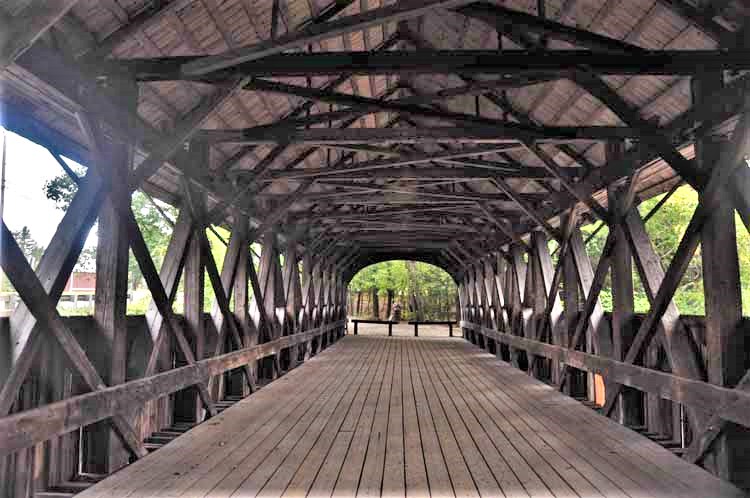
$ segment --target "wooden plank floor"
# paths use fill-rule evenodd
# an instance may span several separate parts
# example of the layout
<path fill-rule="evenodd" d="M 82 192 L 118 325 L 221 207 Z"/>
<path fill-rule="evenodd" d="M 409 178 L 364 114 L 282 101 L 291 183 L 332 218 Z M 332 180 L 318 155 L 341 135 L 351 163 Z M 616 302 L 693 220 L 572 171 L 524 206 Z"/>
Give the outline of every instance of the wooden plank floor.
<path fill-rule="evenodd" d="M 279 497 L 379 496 L 396 497 L 590 497 L 671 498 L 744 496 L 738 489 L 679 459 L 655 443 L 599 415 L 460 339 L 348 336 L 312 360 L 152 454 L 82 493 L 82 497 Z"/>

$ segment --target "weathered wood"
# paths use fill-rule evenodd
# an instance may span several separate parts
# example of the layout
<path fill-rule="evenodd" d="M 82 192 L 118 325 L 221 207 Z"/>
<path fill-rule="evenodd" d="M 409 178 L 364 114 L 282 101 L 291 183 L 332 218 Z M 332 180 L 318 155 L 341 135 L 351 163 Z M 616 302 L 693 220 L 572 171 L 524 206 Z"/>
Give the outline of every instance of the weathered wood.
<path fill-rule="evenodd" d="M 35 0 L 24 5 L 20 13 L 11 18 L 4 15 L 0 19 L 0 71 L 4 70 L 7 66 L 11 64 L 53 25 L 61 18 L 76 4 L 78 0 L 63 0 L 43 1 Z"/>
<path fill-rule="evenodd" d="M 84 179 L 40 261 L 37 270 L 39 278 L 50 298 L 55 302 L 59 299 L 82 250 L 86 238 L 98 215 L 98 211 L 104 197 L 101 179 L 95 174 L 89 173 Z M 18 390 L 25 379 L 39 345 L 38 339 L 42 333 L 38 328 L 36 319 L 24 303 L 20 303 L 10 316 L 10 335 L 8 357 L 1 360 L 4 381 L 0 395 L 0 415 L 8 414 L 15 400 Z"/>
<path fill-rule="evenodd" d="M 128 346 L 126 320 L 128 281 L 128 234 L 116 208 L 112 196 L 107 196 L 100 210 L 97 227 L 96 273 L 94 319 L 97 326 L 98 338 L 110 351 L 108 369 L 101 371 L 101 376 L 108 385 L 125 382 L 128 357 Z M 119 439 L 110 433 L 106 425 L 85 429 L 93 432 L 89 438 L 93 443 L 86 458 L 85 470 L 94 473 L 111 473 L 128 464 L 128 452 Z M 107 181 L 126 182 L 128 169 L 132 161 L 132 149 L 125 145 L 108 141 L 102 144 L 101 160 L 109 164 L 110 176 Z M 135 103 L 136 94 L 131 90 L 129 97 Z"/>
<path fill-rule="evenodd" d="M 322 327 L 279 339 L 262 345 L 246 348 L 157 374 L 153 376 L 97 390 L 91 393 L 77 396 L 0 419 L 0 454 L 5 455 L 97 421 L 115 416 L 123 411 L 204 381 L 204 379 L 245 365 L 250 361 L 273 355 L 284 348 L 326 333 L 330 330 L 343 326 L 343 322 L 335 322 Z"/>
<path fill-rule="evenodd" d="M 624 360 L 627 351 L 631 344 L 635 333 L 633 320 L 635 307 L 634 299 L 632 257 L 626 236 L 620 224 L 616 223 L 608 228 L 613 231 L 615 238 L 611 266 L 611 281 L 613 306 L 612 315 L 612 327 L 613 357 L 620 361 Z M 618 401 L 618 410 L 617 419 L 622 423 L 634 427 L 640 423 L 639 407 L 640 401 L 640 394 L 631 390 L 624 390 Z M 625 193 L 612 186 L 608 191 L 608 201 L 610 218 L 616 220 L 620 218 L 618 213 L 625 212 L 629 208 Z M 606 149 L 608 160 L 619 160 L 624 153 L 624 143 L 618 142 L 609 142 Z"/>
<path fill-rule="evenodd" d="M 106 386 L 72 333 L 64 323 L 58 312 L 30 266 L 7 226 L 3 221 L 1 238 L 3 242 L 0 246 L 0 262 L 6 275 L 30 311 L 43 327 L 52 333 L 87 386 L 94 391 L 104 389 Z M 138 457 L 145 456 L 147 452 L 141 443 L 131 425 L 120 415 L 115 415 L 111 421 L 117 433 L 131 452 Z"/>
<path fill-rule="evenodd" d="M 734 131 L 730 145 L 723 150 L 719 161 L 712 170 L 710 178 L 703 191 L 700 201 L 670 264 L 662 279 L 658 279 L 660 266 L 654 265 L 652 269 L 654 281 L 646 285 L 647 277 L 643 274 L 644 288 L 656 283 L 646 294 L 653 298 L 651 310 L 641 325 L 630 349 L 626 357 L 626 361 L 633 362 L 642 352 L 643 348 L 653 336 L 656 331 L 656 326 L 670 309 L 672 299 L 680 280 L 696 249 L 700 239 L 700 231 L 715 206 L 719 204 L 723 187 L 728 179 L 732 177 L 738 164 L 742 162 L 746 151 L 750 145 L 750 114 L 744 114 Z M 674 328 L 664 329 L 668 344 L 668 353 L 671 365 L 675 372 L 690 378 L 702 379 L 704 374 L 696 353 L 692 338 L 686 334 L 674 333 Z M 706 413 L 692 413 L 690 420 L 695 429 L 706 421 Z M 610 412 L 620 388 L 616 386 L 607 395 L 608 400 L 605 409 Z M 630 223 L 637 223 L 634 215 L 626 218 L 626 233 L 631 233 Z M 644 271 L 636 255 L 639 271 Z M 634 246 L 634 255 L 638 253 L 639 248 Z M 654 289 L 658 289 L 657 294 L 653 294 Z"/>
<path fill-rule="evenodd" d="M 193 213 L 190 218 L 196 222 L 192 224 L 193 232 L 188 240 L 188 246 L 185 250 L 183 289 L 183 311 L 185 322 L 185 330 L 192 338 L 195 357 L 199 361 L 208 356 L 207 345 L 207 332 L 204 317 L 205 278 L 203 246 L 201 243 L 199 231 L 202 226 L 194 215 L 204 210 L 205 200 L 204 196 L 197 192 L 191 192 L 190 199 L 190 206 L 184 209 Z M 191 402 L 182 414 L 180 408 L 175 409 L 177 415 L 198 422 L 202 421 L 205 414 L 201 402 L 195 395 L 195 391 L 190 391 Z"/>
<path fill-rule="evenodd" d="M 121 61 L 96 68 L 101 76 L 116 71 L 128 71 L 140 81 L 184 80 L 224 83 L 238 76 L 269 77 L 293 77 L 335 75 L 350 73 L 363 75 L 386 74 L 392 75 L 405 74 L 512 74 L 519 75 L 555 72 L 565 72 L 569 76 L 584 67 L 590 72 L 603 75 L 690 76 L 703 71 L 748 70 L 747 52 L 744 48 L 730 51 L 716 50 L 647 50 L 637 55 L 612 54 L 602 51 L 574 50 L 549 50 L 541 53 L 537 50 L 503 50 L 501 54 L 495 50 L 442 50 L 421 49 L 417 50 L 395 50 L 380 54 L 372 52 L 302 52 L 279 54 L 264 57 L 263 62 L 255 61 L 242 64 L 230 70 L 213 72 L 203 75 L 191 75 L 180 70 L 184 65 L 200 60 L 200 56 L 183 56 Z"/>
<path fill-rule="evenodd" d="M 218 334 L 214 356 L 218 356 L 224 347 L 225 329 L 229 330 L 231 338 L 238 350 L 244 347 L 241 333 L 230 308 L 230 299 L 237 268 L 237 262 L 243 254 L 242 240 L 236 242 L 234 246 L 230 243 L 231 253 L 228 249 L 221 276 L 218 271 L 205 231 L 200 233 L 200 242 L 203 248 L 205 265 L 214 293 L 219 313 L 212 313 L 212 318 Z M 254 375 L 249 366 L 245 365 L 242 370 L 249 386 L 254 382 Z M 219 315 L 224 319 L 219 321 Z"/>
<path fill-rule="evenodd" d="M 494 27 L 499 26 L 503 28 L 522 29 L 552 38 L 566 41 L 571 44 L 596 50 L 601 50 L 614 53 L 639 54 L 643 49 L 626 42 L 572 27 L 549 20 L 544 19 L 544 16 L 536 16 L 484 2 L 476 2 L 465 6 L 454 9 L 463 15 L 481 20 Z"/>
<path fill-rule="evenodd" d="M 721 386 L 734 387 L 746 371 L 744 359 L 737 351 L 744 351 L 745 339 L 739 327 L 742 316 L 741 286 L 735 223 L 735 212 L 730 203 L 722 202 L 713 208 L 701 231 L 701 251 L 706 322 L 706 371 L 708 381 Z M 744 482 L 744 472 L 747 466 L 742 457 L 748 445 L 748 439 L 744 431 L 731 424 L 724 424 L 723 432 L 712 444 L 711 451 L 704 459 L 704 465 L 721 478 L 738 483 Z M 722 148 L 727 147 L 727 143 L 707 132 L 696 144 L 696 159 L 701 170 L 709 172 L 721 158 Z M 723 85 L 722 74 L 707 74 L 692 81 L 695 102 L 701 100 Z M 703 443 L 704 430 L 713 428 L 710 419 L 707 425 L 697 434 L 695 440 L 699 445 Z M 696 445 L 692 445 L 686 454 L 693 459 Z M 724 195 L 728 196 L 728 188 L 723 186 Z"/>
<path fill-rule="evenodd" d="M 174 301 L 180 282 L 189 247 L 191 247 L 191 241 L 194 234 L 194 222 L 189 208 L 185 207 L 180 211 L 167 248 L 159 274 L 159 278 L 171 304 Z M 155 372 L 161 345 L 166 337 L 167 330 L 163 330 L 164 321 L 153 298 L 146 312 L 146 320 L 153 346 L 146 373 L 147 377 Z"/>
<path fill-rule="evenodd" d="M 642 391 L 657 394 L 661 397 L 690 406 L 723 406 L 722 416 L 744 426 L 750 425 L 750 417 L 740 413 L 741 406 L 750 402 L 750 393 L 713 385 L 706 382 L 680 377 L 669 373 L 634 365 L 598 355 L 569 349 L 500 332 L 464 321 L 460 326 L 478 331 L 496 340 L 544 357 L 552 359 L 579 369 L 598 374 L 614 382 L 626 385 Z"/>
<path fill-rule="evenodd" d="M 301 31 L 292 33 L 242 49 L 222 54 L 204 57 L 183 66 L 182 71 L 188 74 L 200 75 L 277 54 L 292 48 L 302 47 L 334 37 L 390 22 L 396 22 L 420 16 L 435 8 L 450 8 L 466 3 L 466 0 L 411 0 L 397 4 L 374 9 L 326 23 L 310 25 Z"/>

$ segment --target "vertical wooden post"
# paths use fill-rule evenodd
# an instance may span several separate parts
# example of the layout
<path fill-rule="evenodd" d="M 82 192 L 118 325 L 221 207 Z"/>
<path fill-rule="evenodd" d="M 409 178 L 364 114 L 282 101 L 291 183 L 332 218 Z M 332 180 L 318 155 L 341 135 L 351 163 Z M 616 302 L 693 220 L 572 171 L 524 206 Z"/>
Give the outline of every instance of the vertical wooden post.
<path fill-rule="evenodd" d="M 719 204 L 704 225 L 701 234 L 701 248 L 706 321 L 706 364 L 709 383 L 733 388 L 742 377 L 747 368 L 744 352 L 750 342 L 739 328 L 742 317 L 741 289 L 734 209 L 729 199 L 733 198 L 728 192 L 724 198 L 728 200 Z M 747 430 L 730 423 L 713 443 L 712 450 L 704 459 L 705 466 L 720 477 L 744 487 L 750 486 L 750 464 L 747 455 L 750 450 L 750 438 Z M 696 159 L 701 170 L 708 175 L 719 161 L 724 143 L 709 131 L 696 142 Z M 696 75 L 691 82 L 694 102 L 700 103 L 706 97 L 723 86 L 723 76 L 721 72 Z"/>
<path fill-rule="evenodd" d="M 354 320 L 354 334 L 355 336 L 358 335 L 358 321 L 356 320 Z"/>
<path fill-rule="evenodd" d="M 110 194 L 104 201 L 98 217 L 98 243 L 97 247 L 94 319 L 101 339 L 110 348 L 110 359 L 97 366 L 105 383 L 112 385 L 125 382 L 127 367 L 127 326 L 126 321 L 127 303 L 129 246 L 128 233 L 115 205 L 118 200 Z M 100 422 L 85 430 L 86 450 L 84 454 L 84 469 L 89 472 L 106 474 L 114 472 L 128 463 L 129 453 L 118 436 L 111 431 L 108 423 Z M 100 144 L 101 164 L 96 165 L 101 175 L 108 177 L 110 181 L 127 183 L 133 157 L 133 147 L 114 139 L 107 139 Z M 118 89 L 132 107 L 137 103 L 137 86 L 133 83 L 122 83 Z"/>
<path fill-rule="evenodd" d="M 613 355 L 616 360 L 624 360 L 637 331 L 633 324 L 634 313 L 633 272 L 632 257 L 629 245 L 621 225 L 617 224 L 609 227 L 615 234 L 615 242 L 611 265 L 611 283 L 613 303 L 612 321 L 613 349 Z M 618 399 L 616 418 L 620 423 L 630 426 L 637 426 L 641 424 L 642 396 L 638 391 L 630 388 L 624 388 Z M 622 205 L 623 200 L 615 187 L 609 187 L 608 192 L 608 202 L 611 219 L 617 219 L 617 213 L 627 207 Z M 606 156 L 608 162 L 621 160 L 625 151 L 625 146 L 622 141 L 606 143 Z"/>
<path fill-rule="evenodd" d="M 418 337 L 418 322 L 415 321 L 414 324 L 414 336 L 417 337 Z"/>
<path fill-rule="evenodd" d="M 205 230 L 202 223 L 195 219 L 194 234 L 190 240 L 185 260 L 183 294 L 184 314 L 187 336 L 192 343 L 194 353 L 197 361 L 206 358 L 206 333 L 204 319 L 204 310 L 205 274 L 203 262 L 205 256 L 199 230 Z M 195 390 L 191 388 L 175 395 L 175 416 L 190 421 L 200 422 L 203 418 L 204 412 L 202 403 Z M 194 209 L 197 214 L 203 212 L 204 206 L 204 197 L 194 190 L 191 194 Z M 222 382 L 215 382 L 211 394 L 215 400 L 219 399 L 219 392 Z M 198 151 L 190 151 L 189 154 L 198 153 Z M 191 164 L 197 158 L 190 158 Z"/>
<path fill-rule="evenodd" d="M 252 262 L 249 248 L 248 231 L 249 227 L 247 217 L 235 212 L 234 217 L 233 236 L 241 237 L 242 241 L 240 254 L 237 263 L 235 279 L 233 284 L 234 304 L 234 313 L 243 334 L 244 347 L 251 347 L 257 345 L 259 340 L 259 331 L 250 317 L 249 298 L 249 292 L 248 287 L 250 278 L 249 273 L 249 266 Z M 252 379 L 250 384 L 243 391 L 245 395 L 249 394 L 254 390 L 257 379 L 257 362 L 253 361 L 248 366 Z"/>
<path fill-rule="evenodd" d="M 299 316 L 302 305 L 302 292 L 299 272 L 296 242 L 290 241 L 287 246 L 284 256 L 283 276 L 285 289 L 286 309 L 287 317 L 291 321 L 289 329 L 293 332 L 297 330 L 299 323 Z M 290 369 L 297 365 L 299 354 L 299 349 L 296 345 L 295 347 L 290 348 L 289 355 Z"/>
<path fill-rule="evenodd" d="M 564 339 L 566 348 L 568 347 L 573 337 L 578 318 L 580 305 L 579 292 L 579 287 L 575 263 L 572 255 L 569 250 L 564 256 L 563 277 L 563 294 L 565 329 Z M 579 387 L 576 382 L 578 376 L 575 371 L 569 368 L 566 373 L 567 377 L 559 380 L 564 383 L 564 393 L 568 395 L 576 395 Z"/>

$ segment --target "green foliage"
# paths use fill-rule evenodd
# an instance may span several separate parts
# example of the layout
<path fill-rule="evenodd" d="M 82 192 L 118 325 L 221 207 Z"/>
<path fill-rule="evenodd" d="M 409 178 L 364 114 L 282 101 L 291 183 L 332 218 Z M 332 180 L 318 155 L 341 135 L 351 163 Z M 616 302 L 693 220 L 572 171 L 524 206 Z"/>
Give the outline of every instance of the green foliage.
<path fill-rule="evenodd" d="M 11 233 L 24 255 L 32 267 L 35 267 L 42 255 L 43 249 L 33 238 L 32 234 L 27 226 L 23 226 L 20 230 Z"/>
<path fill-rule="evenodd" d="M 669 265 L 698 203 L 698 193 L 689 186 L 681 186 L 672 196 L 647 222 L 646 229 L 665 270 Z M 675 303 L 682 314 L 705 314 L 703 288 L 701 251 L 699 247 L 689 265 L 675 295 Z M 736 219 L 743 306 L 745 314 L 750 310 L 750 238 L 738 215 Z M 635 312 L 644 313 L 651 308 L 636 268 L 634 267 Z M 606 241 L 607 231 L 604 227 L 587 245 L 587 251 L 595 265 Z M 612 310 L 612 301 L 611 286 L 608 278 L 600 296 L 603 307 L 607 310 Z M 640 204 L 638 210 L 645 217 L 664 196 L 660 195 L 647 200 Z M 581 227 L 585 238 L 596 229 L 597 225 Z"/>
<path fill-rule="evenodd" d="M 56 208 L 65 211 L 69 206 L 77 190 L 77 186 L 73 180 L 66 174 L 62 174 L 46 182 L 43 187 L 47 198 L 55 202 Z"/>
<path fill-rule="evenodd" d="M 349 290 L 354 293 L 361 292 L 366 293 L 376 289 L 382 302 L 388 291 L 394 292 L 394 303 L 398 302 L 402 306 L 404 318 L 410 318 L 409 307 L 409 296 L 416 294 L 419 300 L 424 319 L 445 319 L 445 309 L 450 308 L 453 304 L 457 290 L 455 283 L 450 275 L 438 267 L 426 263 L 398 260 L 379 263 L 364 268 L 354 276 L 349 285 Z"/>
<path fill-rule="evenodd" d="M 171 225 L 154 206 L 145 194 L 139 191 L 135 191 L 132 196 L 131 207 L 157 269 L 161 267 L 173 230 Z M 132 293 L 145 285 L 137 262 L 131 251 L 129 261 L 129 287 Z M 172 221 L 176 220 L 178 210 L 164 203 L 158 205 Z"/>

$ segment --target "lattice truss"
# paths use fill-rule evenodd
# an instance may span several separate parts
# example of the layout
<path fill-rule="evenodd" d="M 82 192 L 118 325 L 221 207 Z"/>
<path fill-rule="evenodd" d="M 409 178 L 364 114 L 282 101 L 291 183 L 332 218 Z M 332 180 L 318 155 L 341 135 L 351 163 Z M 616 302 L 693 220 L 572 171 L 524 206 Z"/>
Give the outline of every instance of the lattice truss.
<path fill-rule="evenodd" d="M 143 456 L 142 432 L 124 410 L 194 385 L 207 415 L 215 415 L 219 374 L 240 367 L 249 387 L 255 384 L 254 361 L 270 357 L 273 371 L 290 367 L 343 333 L 347 281 L 365 265 L 394 258 L 417 259 L 444 267 L 459 282 L 462 326 L 468 338 L 510 346 L 514 362 L 523 350 L 530 370 L 564 388 L 572 368 L 603 374 L 607 384 L 604 413 L 613 413 L 625 386 L 686 405 L 693 439 L 685 458 L 700 462 L 729 421 L 750 427 L 749 375 L 727 382 L 728 342 L 741 318 L 738 284 L 734 213 L 750 224 L 749 118 L 746 113 L 749 61 L 744 23 L 749 6 L 744 2 L 558 0 L 486 2 L 452 0 L 358 1 L 278 0 L 54 0 L 17 0 L 0 5 L 1 124 L 89 168 L 72 204 L 35 272 L 3 224 L 2 268 L 24 301 L 11 318 L 7 374 L 0 395 L 0 416 L 28 406 L 18 403 L 19 391 L 51 334 L 91 392 L 0 419 L 0 447 L 6 455 L 100 420 L 109 420 L 131 454 Z M 99 287 L 96 319 L 109 341 L 113 363 L 105 374 L 96 368 L 55 308 L 89 231 L 98 218 L 100 230 Z M 636 208 L 640 201 L 685 183 L 700 191 L 700 203 L 669 267 L 663 270 Z M 152 347 L 140 379 L 126 381 L 122 268 L 131 249 L 154 298 L 146 317 Z M 157 270 L 130 207 L 130 195 L 137 188 L 181 208 L 164 264 Z M 685 269 L 701 242 L 707 303 L 707 357 L 684 327 L 672 299 Z M 198 289 L 205 269 L 217 299 L 210 315 L 216 335 L 210 355 L 205 344 L 191 344 L 185 331 L 201 326 L 201 294 L 181 320 L 171 310 L 182 274 Z M 579 226 L 600 219 L 610 230 L 596 267 L 587 256 Z M 632 258 L 652 308 L 632 333 Z M 222 269 L 213 260 L 204 229 L 217 223 L 232 229 Z M 598 296 L 609 274 L 616 294 L 613 319 L 606 318 Z M 670 373 L 644 366 L 643 356 L 655 345 L 664 350 Z M 172 342 L 187 366 L 169 370 L 164 362 Z M 253 241 L 263 244 L 257 275 L 248 248 Z M 560 243 L 555 267 L 546 242 Z M 255 300 L 248 306 L 248 281 Z"/>

